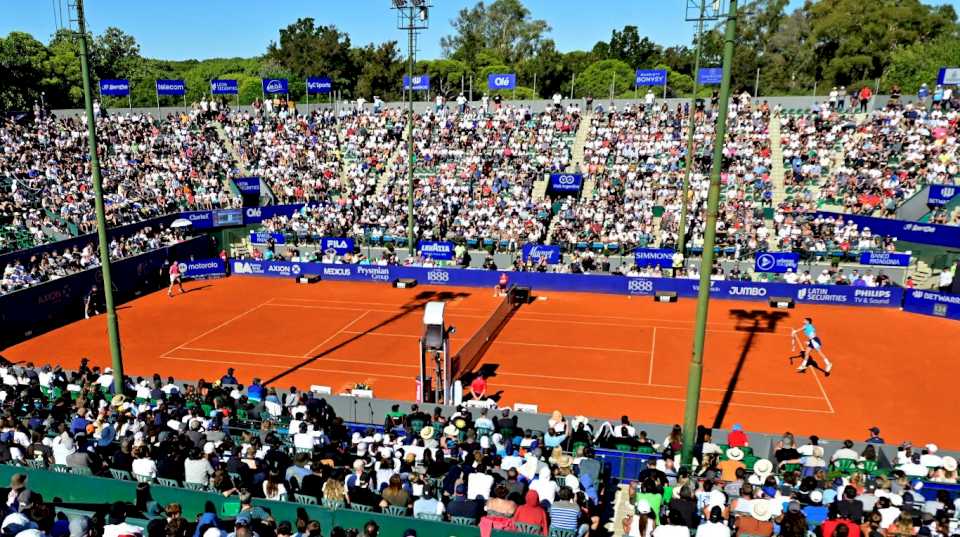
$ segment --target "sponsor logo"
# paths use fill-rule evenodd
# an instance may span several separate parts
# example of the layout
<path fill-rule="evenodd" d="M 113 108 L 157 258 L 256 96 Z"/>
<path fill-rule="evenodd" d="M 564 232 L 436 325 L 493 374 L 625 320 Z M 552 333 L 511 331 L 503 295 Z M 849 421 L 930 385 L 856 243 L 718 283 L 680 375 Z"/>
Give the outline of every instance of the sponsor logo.
<path fill-rule="evenodd" d="M 939 304 L 935 304 L 932 311 L 933 315 L 937 316 L 946 317 L 948 313 L 948 308 L 946 304 L 941 304 L 937 303 Z"/>
<path fill-rule="evenodd" d="M 262 216 L 262 212 L 260 208 L 247 208 L 246 211 L 246 216 L 250 218 L 259 218 Z"/>
<path fill-rule="evenodd" d="M 541 245 L 532 245 L 529 250 L 528 256 L 536 259 L 545 258 L 551 258 L 555 250 L 545 247 Z"/>
<path fill-rule="evenodd" d="M 269 80 L 264 88 L 266 92 L 274 93 L 283 92 L 283 82 L 279 80 Z"/>
<path fill-rule="evenodd" d="M 572 175 L 560 175 L 558 178 L 558 184 L 565 185 L 573 185 L 576 181 L 576 177 Z"/>
<path fill-rule="evenodd" d="M 427 273 L 427 281 L 434 283 L 445 283 L 449 282 L 450 278 L 449 272 L 441 270 L 432 270 Z"/>
<path fill-rule="evenodd" d="M 756 260 L 756 264 L 759 269 L 763 271 L 768 271 L 776 266 L 776 258 L 772 254 L 766 253 L 758 255 Z"/>
<path fill-rule="evenodd" d="M 946 187 L 941 189 L 941 193 L 944 197 L 948 198 L 952 198 L 955 194 L 955 188 L 953 187 Z"/>
<path fill-rule="evenodd" d="M 331 89 L 331 85 L 332 85 L 330 81 L 318 81 L 312 80 L 308 82 L 308 89 L 314 90 L 327 89 Z"/>
<path fill-rule="evenodd" d="M 259 263 L 243 262 L 236 262 L 234 266 L 234 274 L 262 274 L 263 272 L 262 267 Z"/>
<path fill-rule="evenodd" d="M 109 91 L 115 91 L 119 90 L 121 91 L 125 91 L 129 89 L 129 83 L 101 83 L 101 89 Z"/>
<path fill-rule="evenodd" d="M 914 292 L 913 290 L 912 296 L 915 298 L 923 298 L 924 296 L 924 292 L 920 290 L 915 290 Z"/>
<path fill-rule="evenodd" d="M 390 273 L 389 269 L 382 267 L 373 267 L 357 266 L 357 274 L 368 277 L 373 280 L 384 281 L 389 281 L 390 277 Z"/>
<path fill-rule="evenodd" d="M 299 275 L 301 272 L 301 266 L 297 264 L 296 264 L 291 267 L 291 273 L 295 275 Z"/>
<path fill-rule="evenodd" d="M 882 289 L 856 289 L 854 297 L 880 298 L 884 298 L 888 299 L 892 297 L 891 291 Z"/>
<path fill-rule="evenodd" d="M 926 233 L 936 233 L 936 227 L 927 225 L 916 224 L 912 223 L 908 223 L 904 225 L 904 231 L 910 231 Z"/>
<path fill-rule="evenodd" d="M 344 249 L 348 249 L 349 246 L 346 240 L 340 239 L 327 239 L 325 248 Z"/>
<path fill-rule="evenodd" d="M 653 282 L 649 280 L 636 279 L 632 279 L 628 281 L 628 291 L 632 294 L 649 293 L 653 291 Z"/>
<path fill-rule="evenodd" d="M 351 273 L 350 269 L 345 267 L 325 267 L 323 270 L 323 275 L 328 276 L 335 276 L 350 277 Z"/>
<path fill-rule="evenodd" d="M 800 288 L 797 292 L 797 299 L 800 300 L 812 302 L 831 303 L 846 303 L 848 299 L 847 295 L 841 294 L 832 294 L 828 288 L 812 287 L 814 288 Z"/>
<path fill-rule="evenodd" d="M 502 76 L 498 76 L 493 78 L 494 86 L 497 87 L 503 87 L 508 86 L 512 83 L 510 77 Z"/>
<path fill-rule="evenodd" d="M 728 291 L 728 294 L 734 296 L 742 296 L 761 297 L 767 295 L 767 289 L 762 287 L 731 286 Z"/>
<path fill-rule="evenodd" d="M 188 267 L 187 263 L 182 263 L 182 262 L 178 264 L 179 273 L 183 274 L 187 273 Z"/>
<path fill-rule="evenodd" d="M 188 215 L 188 219 L 191 221 L 198 221 L 209 220 L 211 216 L 209 212 L 203 212 L 201 213 L 193 213 Z"/>
<path fill-rule="evenodd" d="M 451 252 L 451 248 L 448 244 L 438 243 L 425 243 L 421 245 L 420 250 L 423 254 L 424 253 L 447 254 Z"/>
<path fill-rule="evenodd" d="M 157 82 L 157 89 L 161 91 L 183 91 L 185 88 L 183 82 Z"/>

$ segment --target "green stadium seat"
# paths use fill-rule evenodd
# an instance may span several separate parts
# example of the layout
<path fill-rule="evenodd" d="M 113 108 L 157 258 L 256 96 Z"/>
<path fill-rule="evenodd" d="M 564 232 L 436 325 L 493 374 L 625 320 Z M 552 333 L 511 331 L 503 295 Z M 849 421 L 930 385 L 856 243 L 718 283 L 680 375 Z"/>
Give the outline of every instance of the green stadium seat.
<path fill-rule="evenodd" d="M 382 513 L 394 516 L 406 516 L 407 511 L 407 507 L 395 506 L 387 506 L 382 509 Z"/>
<path fill-rule="evenodd" d="M 451 522 L 458 525 L 471 526 L 475 525 L 474 519 L 469 517 L 459 517 L 455 516 L 451 518 Z"/>
<path fill-rule="evenodd" d="M 316 497 L 310 495 L 300 494 L 295 494 L 295 499 L 297 503 L 304 505 L 317 505 L 318 503 Z"/>
<path fill-rule="evenodd" d="M 514 525 L 519 533 L 538 535 L 542 533 L 542 528 L 540 525 L 528 523 L 516 522 L 515 521 Z"/>
<path fill-rule="evenodd" d="M 345 504 L 343 501 L 324 498 L 322 502 L 323 507 L 327 509 L 334 510 L 340 509 L 344 508 Z"/>

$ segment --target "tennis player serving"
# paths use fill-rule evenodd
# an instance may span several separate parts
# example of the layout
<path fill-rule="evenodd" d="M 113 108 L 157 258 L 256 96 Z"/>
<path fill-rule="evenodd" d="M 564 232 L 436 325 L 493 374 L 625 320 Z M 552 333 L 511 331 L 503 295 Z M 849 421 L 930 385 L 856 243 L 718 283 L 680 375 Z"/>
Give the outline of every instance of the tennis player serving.
<path fill-rule="evenodd" d="M 806 370 L 809 364 L 810 356 L 812 351 L 816 351 L 823 360 L 825 366 L 824 370 L 825 374 L 829 374 L 832 368 L 832 364 L 822 350 L 822 342 L 818 336 L 812 318 L 806 317 L 803 326 L 797 329 L 792 330 L 792 337 L 797 338 L 797 333 L 801 333 L 808 339 L 805 348 L 801 348 L 800 354 L 802 358 L 801 366 L 796 370 L 801 372 Z"/>

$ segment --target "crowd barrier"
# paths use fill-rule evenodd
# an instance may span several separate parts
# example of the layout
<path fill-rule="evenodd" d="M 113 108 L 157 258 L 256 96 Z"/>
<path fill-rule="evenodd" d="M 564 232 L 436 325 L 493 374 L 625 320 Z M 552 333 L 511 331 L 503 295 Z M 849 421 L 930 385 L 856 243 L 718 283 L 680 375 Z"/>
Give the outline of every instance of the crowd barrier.
<path fill-rule="evenodd" d="M 473 287 L 494 287 L 498 282 L 501 272 L 497 271 L 469 269 L 306 263 L 274 261 L 232 260 L 233 274 L 281 277 L 294 277 L 303 274 L 315 274 L 326 280 L 389 282 L 399 278 L 413 278 L 425 284 Z M 904 290 L 897 287 L 868 287 L 728 281 L 712 281 L 711 286 L 711 297 L 722 299 L 765 301 L 772 297 L 788 297 L 800 303 L 900 308 Z M 511 284 L 530 287 L 535 290 L 603 293 L 650 296 L 658 292 L 676 292 L 679 297 L 696 298 L 699 287 L 699 280 L 683 279 L 630 277 L 601 274 L 590 275 L 528 272 L 507 272 Z"/>
<path fill-rule="evenodd" d="M 82 319 L 84 314 L 84 300 L 94 284 L 103 290 L 102 271 L 98 268 L 94 268 L 5 295 L 0 298 L 0 346 L 8 346 L 73 321 Z M 165 275 L 161 273 L 165 262 L 175 260 L 187 260 L 206 257 L 210 250 L 210 238 L 203 236 L 147 253 L 113 262 L 111 266 L 115 300 L 119 303 L 130 300 L 143 293 L 165 286 Z M 209 268 L 201 270 L 216 270 Z"/>
<path fill-rule="evenodd" d="M 816 212 L 811 216 L 823 218 L 836 218 L 840 217 L 845 221 L 851 221 L 857 224 L 860 230 L 869 227 L 872 234 L 888 237 L 894 237 L 900 241 L 954 248 L 960 248 L 960 227 L 865 216 L 830 212 Z"/>

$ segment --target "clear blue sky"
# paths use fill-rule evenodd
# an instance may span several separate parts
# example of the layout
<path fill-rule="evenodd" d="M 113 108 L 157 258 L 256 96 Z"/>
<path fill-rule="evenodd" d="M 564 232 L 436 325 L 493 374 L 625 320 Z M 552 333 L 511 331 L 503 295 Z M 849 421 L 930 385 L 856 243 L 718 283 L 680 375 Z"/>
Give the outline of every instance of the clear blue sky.
<path fill-rule="evenodd" d="M 320 24 L 332 24 L 349 33 L 354 45 L 394 40 L 405 44 L 405 37 L 396 28 L 396 19 L 389 0 L 189 0 L 86 0 L 88 24 L 96 35 L 109 26 L 115 26 L 134 36 L 140 42 L 142 55 L 153 58 L 176 59 L 262 55 L 270 41 L 278 39 L 278 30 L 301 17 L 313 17 Z M 642 34 L 663 45 L 690 44 L 693 25 L 684 21 L 685 0 L 523 0 L 535 18 L 545 19 L 552 27 L 549 36 L 555 40 L 560 51 L 588 50 L 599 40 L 609 39 L 611 31 L 630 23 L 638 26 Z M 66 14 L 67 0 L 0 0 L 0 36 L 16 30 L 29 32 L 45 43 L 56 29 L 54 7 L 60 5 Z M 476 0 L 432 0 L 435 5 L 431 14 L 430 28 L 421 36 L 419 56 L 427 58 L 441 57 L 440 38 L 451 33 L 450 21 L 461 8 L 474 5 Z M 960 12 L 960 0 L 924 0 L 929 4 L 952 3 Z M 802 0 L 790 0 L 793 7 L 802 5 Z"/>

